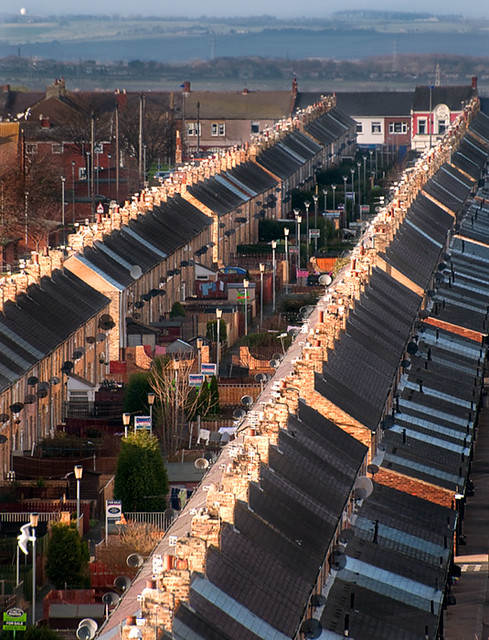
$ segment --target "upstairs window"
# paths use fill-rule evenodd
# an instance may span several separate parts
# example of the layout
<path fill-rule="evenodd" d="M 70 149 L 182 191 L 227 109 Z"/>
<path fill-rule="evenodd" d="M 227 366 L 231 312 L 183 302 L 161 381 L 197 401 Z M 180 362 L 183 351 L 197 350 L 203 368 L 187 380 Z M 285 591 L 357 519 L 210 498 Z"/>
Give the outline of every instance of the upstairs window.
<path fill-rule="evenodd" d="M 371 133 L 374 134 L 381 134 L 381 122 L 372 122 L 371 127 Z"/>
<path fill-rule="evenodd" d="M 214 136 L 225 136 L 225 123 L 212 123 L 211 126 L 211 135 Z"/>
<path fill-rule="evenodd" d="M 188 122 L 187 125 L 187 135 L 190 136 L 194 136 L 201 135 L 201 123 L 199 122 L 197 127 L 197 122 Z"/>
<path fill-rule="evenodd" d="M 418 134 L 423 135 L 427 134 L 427 120 L 424 118 L 420 119 L 418 119 Z"/>

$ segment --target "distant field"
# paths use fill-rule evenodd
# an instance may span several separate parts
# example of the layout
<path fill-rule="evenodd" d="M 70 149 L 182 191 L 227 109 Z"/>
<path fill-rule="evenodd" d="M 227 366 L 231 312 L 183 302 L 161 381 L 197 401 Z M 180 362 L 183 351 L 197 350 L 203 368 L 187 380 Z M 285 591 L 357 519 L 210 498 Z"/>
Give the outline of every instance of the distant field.
<path fill-rule="evenodd" d="M 92 39 L 96 40 L 123 37 L 140 37 L 144 35 L 158 36 L 189 35 L 200 33 L 214 33 L 218 35 L 247 32 L 256 33 L 266 29 L 307 29 L 313 31 L 328 29 L 337 30 L 365 30 L 388 34 L 423 33 L 475 33 L 489 29 L 489 22 L 468 20 L 420 21 L 376 21 L 361 19 L 350 20 L 282 21 L 265 21 L 261 24 L 255 20 L 248 23 L 242 19 L 236 22 L 215 20 L 171 20 L 159 18 L 140 20 L 134 20 L 111 18 L 83 19 L 62 19 L 43 22 L 37 22 L 27 16 L 19 22 L 0 22 L 0 40 L 4 43 L 16 46 L 28 43 L 67 42 Z"/>

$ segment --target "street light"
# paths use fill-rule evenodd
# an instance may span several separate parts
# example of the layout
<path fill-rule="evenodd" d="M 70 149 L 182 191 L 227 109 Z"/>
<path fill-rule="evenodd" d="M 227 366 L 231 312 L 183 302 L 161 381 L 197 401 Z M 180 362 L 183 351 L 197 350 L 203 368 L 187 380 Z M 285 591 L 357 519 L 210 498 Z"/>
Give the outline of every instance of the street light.
<path fill-rule="evenodd" d="M 217 338 L 216 361 L 216 368 L 217 376 L 219 376 L 220 356 L 220 325 L 222 314 L 222 309 L 218 308 L 216 308 L 217 331 Z"/>
<path fill-rule="evenodd" d="M 300 270 L 301 266 L 301 245 L 300 238 L 301 232 L 300 227 L 302 219 L 302 216 L 298 215 L 297 217 L 298 231 L 298 267 Z"/>
<path fill-rule="evenodd" d="M 318 227 L 317 222 L 318 204 L 319 196 L 316 194 L 313 195 L 314 206 L 315 222 L 314 226 L 315 230 L 315 236 L 314 240 L 315 246 L 315 255 L 317 255 L 317 231 Z"/>
<path fill-rule="evenodd" d="M 275 312 L 276 304 L 276 283 L 275 285 L 276 279 L 276 248 L 277 244 L 276 240 L 271 241 L 272 251 L 272 273 L 273 277 L 272 282 L 272 304 L 273 312 Z"/>
<path fill-rule="evenodd" d="M 33 562 L 32 589 L 32 625 L 35 625 L 36 615 L 35 611 L 36 607 L 36 529 L 38 525 L 39 515 L 38 513 L 30 513 L 30 520 L 31 532 L 30 541 L 32 542 L 33 558 Z"/>
<path fill-rule="evenodd" d="M 76 526 L 78 531 L 80 516 L 80 482 L 82 478 L 83 472 L 83 465 L 74 465 L 74 473 L 77 485 L 76 495 L 77 505 L 77 522 Z"/>
<path fill-rule="evenodd" d="M 66 179 L 65 176 L 61 176 L 61 187 L 62 209 L 62 216 L 63 238 L 63 245 L 65 245 L 65 183 Z"/>
<path fill-rule="evenodd" d="M 311 202 L 309 201 L 305 201 L 304 204 L 306 211 L 306 268 L 308 267 L 309 261 L 309 241 L 310 243 L 309 234 L 309 208 L 311 204 Z"/>
<path fill-rule="evenodd" d="M 288 295 L 289 291 L 289 267 L 288 246 L 288 238 L 290 230 L 288 227 L 284 227 L 285 248 L 286 260 L 286 295 Z"/>
<path fill-rule="evenodd" d="M 75 211 L 75 161 L 73 160 L 71 164 L 72 168 L 72 212 L 73 224 L 74 224 L 76 220 Z"/>
<path fill-rule="evenodd" d="M 263 281 L 265 266 L 264 262 L 259 264 L 260 274 L 260 330 L 262 329 L 263 321 Z"/>
<path fill-rule="evenodd" d="M 350 170 L 351 176 L 351 182 L 352 202 L 352 219 L 354 219 L 355 203 L 355 199 L 354 180 L 354 175 L 355 171 L 352 167 Z"/>
<path fill-rule="evenodd" d="M 111 186 L 110 177 L 111 165 L 111 154 L 108 154 L 108 186 L 107 190 L 109 199 L 111 198 Z"/>
<path fill-rule="evenodd" d="M 150 418 L 150 432 L 152 435 L 152 427 L 153 411 L 153 407 L 155 400 L 155 393 L 153 392 L 148 392 L 147 396 L 148 406 L 149 404 Z"/>
<path fill-rule="evenodd" d="M 322 191 L 324 198 L 324 212 L 328 211 L 327 210 L 327 189 L 323 189 Z"/>
<path fill-rule="evenodd" d="M 245 279 L 243 281 L 244 292 L 245 302 L 245 336 L 249 335 L 248 334 L 248 320 L 247 301 L 249 284 L 249 280 Z"/>
<path fill-rule="evenodd" d="M 359 214 L 360 222 L 362 218 L 361 205 L 361 181 L 360 174 L 361 162 L 357 161 L 358 177 L 358 200 Z"/>
<path fill-rule="evenodd" d="M 331 187 L 333 192 L 332 207 L 333 211 L 335 211 L 335 193 L 337 186 L 336 184 L 332 184 Z"/>
<path fill-rule="evenodd" d="M 123 423 L 124 429 L 124 435 L 127 439 L 128 433 L 128 428 L 130 424 L 131 417 L 131 413 L 123 413 L 122 416 Z"/>

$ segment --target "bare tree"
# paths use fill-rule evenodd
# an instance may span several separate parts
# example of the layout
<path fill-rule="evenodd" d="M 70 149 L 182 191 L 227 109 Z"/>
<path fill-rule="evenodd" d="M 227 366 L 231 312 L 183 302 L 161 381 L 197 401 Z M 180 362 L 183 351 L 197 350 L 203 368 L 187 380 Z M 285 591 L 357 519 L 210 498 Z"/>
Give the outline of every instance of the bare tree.
<path fill-rule="evenodd" d="M 210 392 L 207 381 L 199 388 L 189 386 L 189 376 L 192 372 L 195 360 L 194 358 L 184 359 L 171 359 L 167 357 L 159 357 L 154 360 L 149 375 L 149 383 L 156 395 L 155 410 L 158 435 L 168 457 L 172 456 L 184 443 L 185 427 L 199 415 L 206 415 L 216 401 Z"/>
<path fill-rule="evenodd" d="M 60 177 L 62 173 L 62 167 L 55 162 L 50 154 L 37 153 L 27 155 L 23 165 L 16 156 L 0 166 L 0 235 L 4 237 L 18 236 L 23 237 L 27 234 L 29 240 L 34 241 L 38 249 L 42 241 L 47 242 L 50 231 L 54 230 L 61 219 L 61 211 L 59 197 L 61 186 Z"/>

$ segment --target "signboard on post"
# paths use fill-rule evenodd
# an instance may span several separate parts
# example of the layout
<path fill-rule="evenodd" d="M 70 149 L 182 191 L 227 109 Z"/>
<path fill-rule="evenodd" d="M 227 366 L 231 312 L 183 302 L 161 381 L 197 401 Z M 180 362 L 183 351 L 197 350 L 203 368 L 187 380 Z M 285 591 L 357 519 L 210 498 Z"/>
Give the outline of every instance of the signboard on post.
<path fill-rule="evenodd" d="M 309 232 L 309 238 L 310 240 L 315 239 L 320 237 L 320 230 L 318 229 L 310 229 Z"/>
<path fill-rule="evenodd" d="M 102 203 L 99 203 L 97 207 L 96 212 L 99 214 L 103 214 L 104 212 L 104 208 Z"/>
<path fill-rule="evenodd" d="M 204 375 L 216 375 L 217 371 L 217 367 L 216 363 L 202 363 L 201 366 L 201 373 Z"/>
<path fill-rule="evenodd" d="M 109 527 L 111 531 L 116 530 L 115 524 L 121 520 L 122 516 L 122 504 L 120 500 L 106 500 L 105 536 L 106 544 L 108 540 Z"/>
<path fill-rule="evenodd" d="M 15 637 L 16 631 L 25 631 L 27 627 L 27 614 L 22 609 L 14 607 L 8 610 L 3 613 L 3 631 L 13 631 Z"/>
<path fill-rule="evenodd" d="M 202 374 L 189 374 L 189 386 L 192 387 L 197 387 L 202 385 L 204 381 L 204 375 Z"/>
<path fill-rule="evenodd" d="M 151 431 L 152 426 L 151 423 L 151 416 L 134 416 L 134 427 L 135 431 L 139 430 L 146 429 Z"/>

